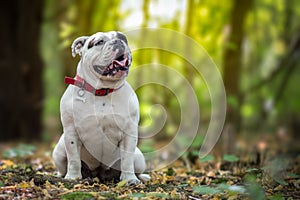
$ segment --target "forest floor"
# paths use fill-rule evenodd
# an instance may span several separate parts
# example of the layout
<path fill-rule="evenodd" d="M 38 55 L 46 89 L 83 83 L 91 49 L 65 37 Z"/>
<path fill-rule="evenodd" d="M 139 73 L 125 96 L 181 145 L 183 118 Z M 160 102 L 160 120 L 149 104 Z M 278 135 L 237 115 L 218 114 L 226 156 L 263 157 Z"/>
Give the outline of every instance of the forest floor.
<path fill-rule="evenodd" d="M 126 186 L 124 182 L 100 182 L 98 178 L 90 178 L 79 180 L 68 180 L 56 177 L 56 170 L 50 157 L 51 151 L 44 146 L 48 146 L 21 144 L 13 146 L 5 144 L 0 145 L 2 154 L 0 158 L 0 199 L 114 199 L 215 199 L 268 199 L 272 200 L 291 199 L 300 199 L 300 155 L 298 152 L 290 154 L 277 152 L 262 162 L 263 153 L 257 151 L 240 156 L 229 154 L 221 156 L 217 156 L 209 155 L 201 159 L 192 156 L 192 153 L 179 159 L 170 166 L 161 170 L 149 172 L 151 179 L 148 183 L 131 186 Z"/>

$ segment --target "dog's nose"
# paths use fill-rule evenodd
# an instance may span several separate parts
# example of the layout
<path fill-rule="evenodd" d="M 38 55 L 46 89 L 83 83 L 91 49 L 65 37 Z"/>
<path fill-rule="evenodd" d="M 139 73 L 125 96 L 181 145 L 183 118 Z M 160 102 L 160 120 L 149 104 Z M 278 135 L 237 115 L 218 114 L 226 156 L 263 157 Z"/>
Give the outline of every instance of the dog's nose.
<path fill-rule="evenodd" d="M 124 54 L 125 50 L 125 47 L 124 42 L 120 41 L 122 40 L 117 39 L 112 41 L 111 40 L 110 45 L 113 46 L 113 51 L 116 51 L 118 48 L 118 54 Z"/>
<path fill-rule="evenodd" d="M 114 40 L 110 42 L 111 45 L 115 45 L 122 42 L 119 40 Z"/>

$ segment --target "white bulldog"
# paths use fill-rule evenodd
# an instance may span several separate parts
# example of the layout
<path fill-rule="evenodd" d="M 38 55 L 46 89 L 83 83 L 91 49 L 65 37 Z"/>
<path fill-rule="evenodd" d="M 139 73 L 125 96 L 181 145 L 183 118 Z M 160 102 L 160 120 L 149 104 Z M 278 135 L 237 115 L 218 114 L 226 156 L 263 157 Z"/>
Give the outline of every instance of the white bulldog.
<path fill-rule="evenodd" d="M 134 91 L 125 79 L 126 79 L 132 59 L 126 36 L 120 32 L 113 31 L 104 33 L 99 32 L 91 36 L 83 36 L 76 39 L 71 46 L 73 58 L 78 53 L 81 57 L 77 67 L 77 74 L 75 78 L 65 77 L 65 83 L 70 84 L 61 99 L 60 107 L 63 129 L 63 133 L 53 152 L 53 159 L 60 175 L 68 179 L 84 178 L 91 175 L 95 176 L 99 176 L 100 180 L 107 180 L 117 178 L 121 180 L 126 180 L 128 185 L 141 183 L 136 174 L 143 181 L 149 180 L 150 176 L 143 173 L 145 169 L 145 160 L 143 155 L 137 147 L 138 133 L 139 109 L 139 105 L 137 97 Z"/>

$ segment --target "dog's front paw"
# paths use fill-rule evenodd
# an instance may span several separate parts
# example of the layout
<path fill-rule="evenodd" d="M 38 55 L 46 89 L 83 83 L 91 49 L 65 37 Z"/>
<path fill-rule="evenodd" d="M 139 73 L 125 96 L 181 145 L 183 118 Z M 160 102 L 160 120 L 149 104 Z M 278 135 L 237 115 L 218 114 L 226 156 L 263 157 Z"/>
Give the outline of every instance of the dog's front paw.
<path fill-rule="evenodd" d="M 146 174 L 139 174 L 138 177 L 143 183 L 145 183 L 149 181 L 150 181 L 151 178 L 150 175 Z"/>
<path fill-rule="evenodd" d="M 72 180 L 77 179 L 82 179 L 82 175 L 81 174 L 71 173 L 67 173 L 65 177 L 63 178 L 68 179 L 74 179 Z"/>
<path fill-rule="evenodd" d="M 131 173 L 126 173 L 122 172 L 120 178 L 120 180 L 126 180 L 126 185 L 136 185 L 141 183 L 141 181 L 137 178 L 135 174 Z"/>

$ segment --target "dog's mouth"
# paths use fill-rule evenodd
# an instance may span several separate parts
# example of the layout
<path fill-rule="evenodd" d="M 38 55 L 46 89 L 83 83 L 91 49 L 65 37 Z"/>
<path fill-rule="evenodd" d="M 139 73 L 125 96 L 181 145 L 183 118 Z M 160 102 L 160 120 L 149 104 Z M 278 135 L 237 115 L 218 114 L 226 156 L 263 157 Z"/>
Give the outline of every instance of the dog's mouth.
<path fill-rule="evenodd" d="M 117 75 L 121 73 L 123 74 L 124 72 L 127 73 L 129 69 L 130 63 L 129 59 L 124 55 L 121 56 L 115 59 L 106 67 L 101 66 L 97 65 L 94 65 L 93 67 L 96 72 L 103 76 L 113 76 Z"/>

